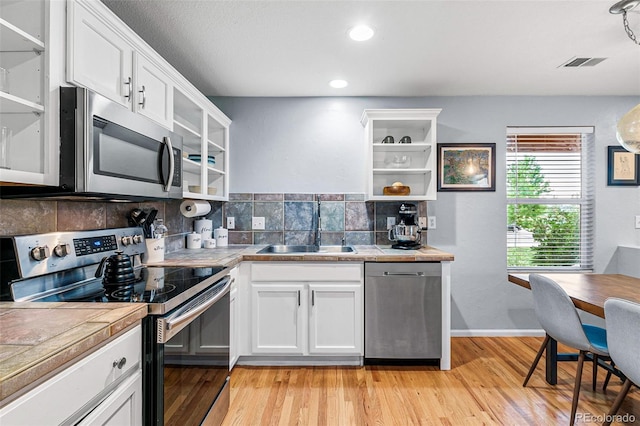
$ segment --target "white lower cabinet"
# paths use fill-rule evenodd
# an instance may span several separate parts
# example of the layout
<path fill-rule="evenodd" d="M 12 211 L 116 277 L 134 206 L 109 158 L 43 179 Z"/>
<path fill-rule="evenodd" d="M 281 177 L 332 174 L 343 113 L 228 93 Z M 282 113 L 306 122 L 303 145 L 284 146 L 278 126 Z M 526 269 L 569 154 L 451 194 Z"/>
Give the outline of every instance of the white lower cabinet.
<path fill-rule="evenodd" d="M 362 264 L 314 263 L 305 264 L 301 263 L 289 264 L 260 262 L 251 265 L 250 306 L 248 312 L 251 317 L 250 325 L 251 343 L 250 351 L 252 355 L 276 355 L 363 356 L 363 280 Z"/>
<path fill-rule="evenodd" d="M 327 284 L 314 283 L 308 285 L 311 293 L 311 305 L 309 313 L 309 354 L 362 353 L 362 327 L 363 321 L 362 298 L 363 287 L 359 284 L 339 284 L 335 283 Z"/>
<path fill-rule="evenodd" d="M 121 426 L 142 425 L 142 402 L 141 355 L 142 335 L 140 325 L 136 327 L 94 352 L 88 355 L 1 409 L 0 414 L 0 424 L 4 426 L 19 425 L 70 424 L 95 425 L 116 425 Z"/>
<path fill-rule="evenodd" d="M 303 338 L 304 316 L 306 312 L 306 306 L 302 306 L 302 294 L 305 290 L 304 284 L 252 284 L 253 325 L 252 334 L 252 352 L 257 353 L 304 354 Z"/>
<path fill-rule="evenodd" d="M 138 371 L 131 377 L 124 382 L 106 399 L 93 411 L 77 425 L 82 426 L 96 425 L 107 426 L 138 425 L 142 424 L 140 412 L 142 412 L 142 372 Z"/>

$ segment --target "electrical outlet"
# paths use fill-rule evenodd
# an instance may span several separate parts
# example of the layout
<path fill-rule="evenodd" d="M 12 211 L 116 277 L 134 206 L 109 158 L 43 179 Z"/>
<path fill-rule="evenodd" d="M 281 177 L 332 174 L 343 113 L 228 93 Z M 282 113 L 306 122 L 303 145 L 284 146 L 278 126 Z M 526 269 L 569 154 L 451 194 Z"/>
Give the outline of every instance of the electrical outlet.
<path fill-rule="evenodd" d="M 635 218 L 635 227 L 636 229 L 640 229 L 640 215 L 636 215 Z"/>
<path fill-rule="evenodd" d="M 233 217 L 227 217 L 227 229 L 235 229 L 235 218 Z"/>
<path fill-rule="evenodd" d="M 425 217 L 419 217 L 419 222 L 418 224 L 421 229 L 423 229 L 427 228 L 427 218 Z"/>
<path fill-rule="evenodd" d="M 394 217 L 387 217 L 387 230 L 391 229 L 396 223 L 396 218 Z"/>
<path fill-rule="evenodd" d="M 265 218 L 263 217 L 253 217 L 252 220 L 252 229 L 255 230 L 265 230 Z"/>
<path fill-rule="evenodd" d="M 434 216 L 428 216 L 428 229 L 436 229 L 436 217 Z"/>

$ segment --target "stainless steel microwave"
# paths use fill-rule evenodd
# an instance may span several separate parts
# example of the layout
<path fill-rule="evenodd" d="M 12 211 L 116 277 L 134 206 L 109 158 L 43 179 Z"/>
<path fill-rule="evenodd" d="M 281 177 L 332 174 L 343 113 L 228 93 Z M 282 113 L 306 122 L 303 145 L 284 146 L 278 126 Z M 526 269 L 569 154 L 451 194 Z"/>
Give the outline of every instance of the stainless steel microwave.
<path fill-rule="evenodd" d="M 182 198 L 182 137 L 154 122 L 108 99 L 88 90 L 74 87 L 60 87 L 60 164 L 59 187 L 40 187 L 2 188 L 3 197 L 54 197 L 63 199 L 84 198 L 133 200 Z"/>

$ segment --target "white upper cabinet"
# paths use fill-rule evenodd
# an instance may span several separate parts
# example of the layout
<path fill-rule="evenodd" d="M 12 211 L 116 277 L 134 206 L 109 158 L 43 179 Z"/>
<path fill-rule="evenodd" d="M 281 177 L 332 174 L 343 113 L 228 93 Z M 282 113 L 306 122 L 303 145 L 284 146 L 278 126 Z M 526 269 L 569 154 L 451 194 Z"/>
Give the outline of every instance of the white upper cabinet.
<path fill-rule="evenodd" d="M 21 183 L 41 185 L 56 185 L 58 181 L 58 154 L 57 137 L 59 126 L 57 88 L 64 78 L 64 3 L 44 0 L 0 1 L 0 67 L 7 72 L 0 88 L 0 182 Z"/>
<path fill-rule="evenodd" d="M 361 122 L 365 129 L 365 145 L 367 149 L 367 199 L 384 201 L 399 200 L 436 200 L 437 165 L 436 138 L 437 117 L 442 109 L 368 109 L 363 112 Z M 397 181 L 410 188 L 409 195 L 383 195 L 384 187 L 391 186 Z"/>
<path fill-rule="evenodd" d="M 224 201 L 228 200 L 229 128 L 231 121 L 208 101 L 204 105 L 194 101 L 187 88 L 176 87 L 174 91 L 173 130 L 183 137 L 183 189 L 185 198 L 192 198 Z"/>
<path fill-rule="evenodd" d="M 139 113 L 169 128 L 172 128 L 173 114 L 173 86 L 170 82 L 170 79 L 154 64 L 138 53 L 134 55 L 136 68 L 135 79 L 135 110 Z"/>
<path fill-rule="evenodd" d="M 173 84 L 169 76 L 141 52 L 137 48 L 131 40 L 136 37 L 125 34 L 130 30 L 100 2 L 83 0 L 68 1 L 67 17 L 68 31 L 67 78 L 70 83 L 90 89 L 128 108 L 145 116 L 170 129 L 172 128 Z"/>
<path fill-rule="evenodd" d="M 130 107 L 133 88 L 133 47 L 123 38 L 118 35 L 109 25 L 94 14 L 81 2 L 68 2 L 68 40 L 67 77 L 70 82 L 90 89 L 124 106 Z"/>

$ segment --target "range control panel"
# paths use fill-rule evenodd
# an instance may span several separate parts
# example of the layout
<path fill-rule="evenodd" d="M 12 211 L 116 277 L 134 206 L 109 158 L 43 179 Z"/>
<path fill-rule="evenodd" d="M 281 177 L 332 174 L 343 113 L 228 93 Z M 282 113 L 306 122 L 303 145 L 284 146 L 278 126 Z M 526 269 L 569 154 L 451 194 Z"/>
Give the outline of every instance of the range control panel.
<path fill-rule="evenodd" d="M 118 248 L 115 235 L 108 235 L 95 237 L 73 239 L 73 242 L 76 256 L 81 256 L 98 253 L 102 253 L 115 250 Z"/>
<path fill-rule="evenodd" d="M 146 252 L 142 228 L 137 227 L 86 231 L 60 232 L 10 237 L 14 240 L 15 257 L 17 261 L 21 279 L 70 269 L 100 262 L 105 257 L 114 254 L 117 249 L 131 256 L 143 254 Z"/>

